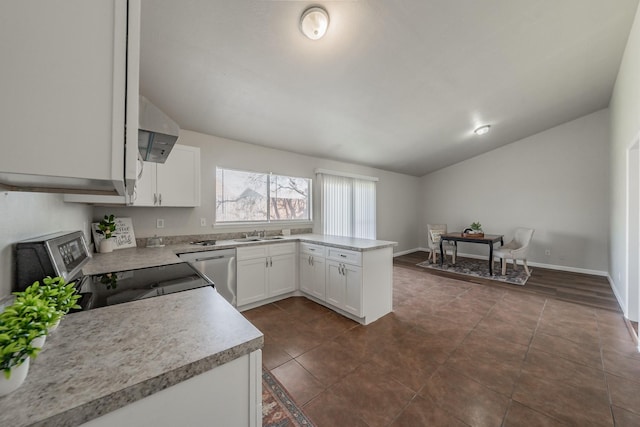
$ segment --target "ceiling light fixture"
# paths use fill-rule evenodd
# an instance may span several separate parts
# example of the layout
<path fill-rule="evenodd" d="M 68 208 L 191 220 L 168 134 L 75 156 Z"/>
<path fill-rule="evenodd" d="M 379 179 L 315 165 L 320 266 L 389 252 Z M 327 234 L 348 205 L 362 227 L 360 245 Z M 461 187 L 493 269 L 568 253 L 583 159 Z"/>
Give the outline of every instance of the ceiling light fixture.
<path fill-rule="evenodd" d="M 489 132 L 491 126 L 489 125 L 484 125 L 475 129 L 474 132 L 477 135 L 483 135 Z"/>
<path fill-rule="evenodd" d="M 329 26 L 329 16 L 326 10 L 317 6 L 308 8 L 304 11 L 300 19 L 300 30 L 305 36 L 312 40 L 318 40 L 324 36 Z"/>

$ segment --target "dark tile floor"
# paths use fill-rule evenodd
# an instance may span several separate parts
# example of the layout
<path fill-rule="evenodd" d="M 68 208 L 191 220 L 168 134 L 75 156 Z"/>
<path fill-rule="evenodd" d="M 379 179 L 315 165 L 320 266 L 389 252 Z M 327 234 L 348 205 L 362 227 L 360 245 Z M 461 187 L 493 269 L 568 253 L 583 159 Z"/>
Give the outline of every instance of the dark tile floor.
<path fill-rule="evenodd" d="M 640 426 L 640 357 L 621 314 L 516 291 L 456 280 L 397 266 L 394 270 L 394 312 L 367 326 L 362 326 L 302 297 L 291 298 L 242 313 L 266 335 L 262 362 L 286 388 L 317 426 L 412 426 Z"/>

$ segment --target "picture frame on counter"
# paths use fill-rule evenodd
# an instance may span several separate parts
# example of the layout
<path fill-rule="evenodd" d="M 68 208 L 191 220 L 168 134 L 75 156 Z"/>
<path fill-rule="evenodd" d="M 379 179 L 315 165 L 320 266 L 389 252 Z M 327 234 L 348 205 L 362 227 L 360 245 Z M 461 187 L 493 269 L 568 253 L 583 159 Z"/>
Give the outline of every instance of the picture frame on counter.
<path fill-rule="evenodd" d="M 124 217 L 122 218 L 117 217 L 114 219 L 116 227 L 111 238 L 113 242 L 113 250 L 136 247 L 136 241 L 134 233 L 132 219 Z M 97 222 L 91 224 L 93 238 L 96 249 L 100 246 L 100 242 L 104 240 L 104 236 L 98 233 L 99 228 L 98 227 L 99 223 Z"/>

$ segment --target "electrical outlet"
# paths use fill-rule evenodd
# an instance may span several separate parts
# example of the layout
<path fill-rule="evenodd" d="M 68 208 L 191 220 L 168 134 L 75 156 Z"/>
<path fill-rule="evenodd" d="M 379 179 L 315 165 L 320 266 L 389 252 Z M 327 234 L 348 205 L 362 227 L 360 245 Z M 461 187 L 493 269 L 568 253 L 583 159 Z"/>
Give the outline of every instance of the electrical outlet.
<path fill-rule="evenodd" d="M 157 219 L 156 224 L 156 228 L 164 228 L 164 219 Z"/>
<path fill-rule="evenodd" d="M 546 249 L 545 251 L 545 255 L 548 256 L 552 255 L 551 254 L 551 253 L 550 249 Z"/>
<path fill-rule="evenodd" d="M 206 225 L 206 218 L 201 218 L 200 221 L 200 226 L 202 227 L 206 227 L 207 223 Z"/>

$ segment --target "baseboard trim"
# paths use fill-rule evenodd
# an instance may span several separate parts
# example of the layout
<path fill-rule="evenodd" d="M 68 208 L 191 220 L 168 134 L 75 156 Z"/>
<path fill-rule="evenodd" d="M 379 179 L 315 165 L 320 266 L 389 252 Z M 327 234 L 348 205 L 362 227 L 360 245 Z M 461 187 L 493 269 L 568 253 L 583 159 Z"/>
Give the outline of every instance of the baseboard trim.
<path fill-rule="evenodd" d="M 605 277 L 609 277 L 610 285 L 611 285 L 611 280 L 608 272 L 604 271 L 565 266 L 548 264 L 528 261 L 528 265 L 532 267 L 537 267 L 554 270 L 570 272 L 593 275 Z M 488 260 L 488 256 L 484 256 L 475 254 L 461 253 L 461 252 L 457 255 L 463 257 L 477 259 Z M 428 253 L 429 249 L 420 247 L 415 249 L 394 253 L 394 257 L 418 251 L 424 251 Z M 613 290 L 615 295 L 615 288 L 611 286 Z M 616 295 L 620 303 L 620 300 L 617 294 Z"/>
<path fill-rule="evenodd" d="M 625 319 L 629 318 L 627 316 L 626 303 L 620 295 L 610 274 L 607 274 L 606 276 L 608 280 L 610 286 L 618 302 L 618 303 L 622 310 L 625 318 Z"/>
<path fill-rule="evenodd" d="M 423 250 L 422 248 L 415 248 L 407 250 L 398 252 L 394 252 L 393 255 L 394 258 L 398 256 L 400 256 L 415 252 Z"/>

